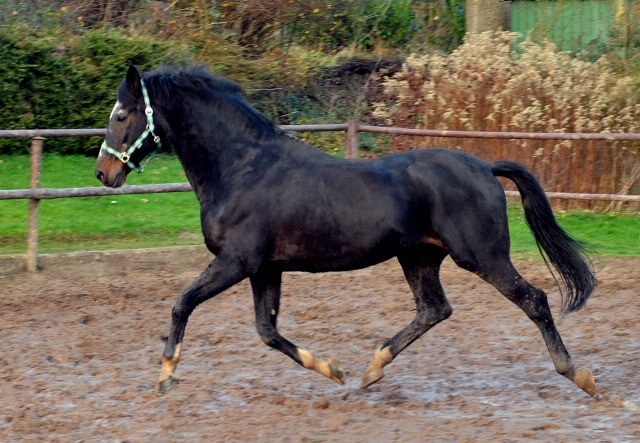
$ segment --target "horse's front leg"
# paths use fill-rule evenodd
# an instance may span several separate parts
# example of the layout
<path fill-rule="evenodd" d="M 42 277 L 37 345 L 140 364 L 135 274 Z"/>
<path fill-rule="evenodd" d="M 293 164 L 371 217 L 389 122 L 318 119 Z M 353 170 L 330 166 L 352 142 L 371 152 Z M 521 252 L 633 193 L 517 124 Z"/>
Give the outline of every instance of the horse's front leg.
<path fill-rule="evenodd" d="M 256 325 L 258 333 L 265 344 L 282 352 L 304 367 L 316 371 L 344 386 L 344 370 L 338 359 L 332 358 L 325 361 L 309 351 L 298 347 L 280 335 L 277 330 L 276 326 L 280 303 L 281 287 L 281 273 L 276 271 L 266 271 L 262 270 L 250 278 L 253 291 L 256 317 Z"/>
<path fill-rule="evenodd" d="M 221 253 L 212 262 L 191 285 L 182 292 L 176 301 L 172 310 L 172 322 L 167 342 L 163 354 L 161 373 L 157 385 L 157 392 L 160 396 L 173 387 L 178 380 L 174 373 L 180 358 L 184 333 L 189 316 L 199 304 L 213 297 L 239 282 L 246 277 L 246 272 L 240 262 L 229 255 Z"/>

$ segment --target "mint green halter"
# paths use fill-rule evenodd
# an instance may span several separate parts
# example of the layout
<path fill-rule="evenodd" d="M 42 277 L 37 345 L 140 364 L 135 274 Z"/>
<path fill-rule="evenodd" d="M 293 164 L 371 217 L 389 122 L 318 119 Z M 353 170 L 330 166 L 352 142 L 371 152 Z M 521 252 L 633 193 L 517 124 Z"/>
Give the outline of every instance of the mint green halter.
<path fill-rule="evenodd" d="M 147 117 L 147 124 L 145 130 L 126 152 L 120 152 L 108 146 L 105 139 L 101 145 L 101 149 L 114 156 L 127 165 L 133 170 L 138 173 L 144 172 L 143 171 L 149 161 L 154 158 L 157 152 L 161 147 L 160 137 L 155 134 L 154 131 L 155 127 L 153 121 L 153 111 L 150 105 L 149 97 L 143 80 L 141 78 L 141 87 L 145 104 L 145 113 Z M 135 165 L 130 159 L 131 155 L 138 149 L 140 148 L 148 135 L 152 135 L 157 148 L 141 167 Z"/>

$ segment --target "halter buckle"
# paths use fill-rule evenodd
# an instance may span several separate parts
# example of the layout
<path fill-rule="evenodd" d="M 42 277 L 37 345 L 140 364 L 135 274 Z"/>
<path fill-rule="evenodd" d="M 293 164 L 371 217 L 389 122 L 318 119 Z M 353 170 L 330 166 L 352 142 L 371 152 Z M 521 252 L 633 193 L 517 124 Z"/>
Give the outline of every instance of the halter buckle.
<path fill-rule="evenodd" d="M 130 158 L 130 154 L 123 152 L 121 155 L 120 160 L 125 164 L 129 162 Z"/>

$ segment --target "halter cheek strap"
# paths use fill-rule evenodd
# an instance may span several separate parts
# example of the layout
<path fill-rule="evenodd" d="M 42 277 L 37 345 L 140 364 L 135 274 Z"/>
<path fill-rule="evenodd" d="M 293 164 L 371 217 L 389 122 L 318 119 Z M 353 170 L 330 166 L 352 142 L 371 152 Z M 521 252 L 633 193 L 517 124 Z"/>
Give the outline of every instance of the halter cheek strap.
<path fill-rule="evenodd" d="M 157 152 L 161 147 L 161 138 L 154 133 L 155 126 L 153 122 L 153 111 L 150 105 L 149 97 L 143 80 L 141 78 L 141 87 L 145 104 L 145 112 L 147 120 L 147 124 L 145 130 L 131 146 L 127 151 L 121 152 L 107 145 L 106 140 L 101 144 L 101 151 L 103 150 L 117 158 L 136 172 L 141 173 L 144 169 L 149 161 L 154 158 Z M 152 135 L 153 139 L 157 146 L 157 148 L 142 166 L 136 166 L 130 159 L 131 155 L 141 146 L 148 135 Z"/>

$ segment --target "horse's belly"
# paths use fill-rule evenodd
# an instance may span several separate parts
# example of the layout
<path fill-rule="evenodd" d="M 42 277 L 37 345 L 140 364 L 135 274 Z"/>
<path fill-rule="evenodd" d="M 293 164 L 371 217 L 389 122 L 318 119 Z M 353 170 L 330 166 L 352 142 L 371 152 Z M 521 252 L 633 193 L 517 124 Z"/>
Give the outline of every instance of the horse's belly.
<path fill-rule="evenodd" d="M 388 239 L 384 241 L 375 242 L 371 245 L 359 244 L 340 245 L 327 242 L 323 243 L 315 241 L 310 243 L 298 242 L 276 242 L 270 256 L 270 262 L 277 268 L 283 271 L 294 271 L 317 272 L 340 271 L 359 269 L 371 266 L 394 257 L 398 252 L 398 242 L 393 239 Z"/>
<path fill-rule="evenodd" d="M 272 268 L 282 271 L 319 272 L 328 272 L 347 271 L 365 268 L 380 263 L 393 257 L 397 254 L 391 253 L 385 254 L 368 254 L 364 256 L 356 257 L 343 256 L 330 259 L 326 258 L 310 260 L 301 258 L 290 260 L 272 260 Z"/>

